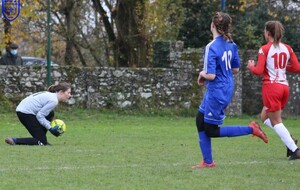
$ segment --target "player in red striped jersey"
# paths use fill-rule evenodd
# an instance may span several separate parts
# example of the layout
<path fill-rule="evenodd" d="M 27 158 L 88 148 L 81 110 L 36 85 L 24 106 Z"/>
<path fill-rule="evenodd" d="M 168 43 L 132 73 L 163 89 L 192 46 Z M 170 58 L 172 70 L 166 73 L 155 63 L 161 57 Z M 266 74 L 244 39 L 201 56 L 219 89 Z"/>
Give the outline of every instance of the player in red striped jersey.
<path fill-rule="evenodd" d="M 257 65 L 256 66 L 254 60 L 249 60 L 247 66 L 254 75 L 263 75 L 262 84 L 262 92 L 263 106 L 261 114 L 261 119 L 264 124 L 273 129 L 278 135 L 291 153 L 288 155 L 290 160 L 300 159 L 300 151 L 291 135 L 283 123 L 281 113 L 287 103 L 289 95 L 289 86 L 286 75 L 286 71 L 297 73 L 300 72 L 300 65 L 296 56 L 291 47 L 281 41 L 284 33 L 284 26 L 278 21 L 269 21 L 265 23 L 264 36 L 267 43 L 259 49 Z"/>

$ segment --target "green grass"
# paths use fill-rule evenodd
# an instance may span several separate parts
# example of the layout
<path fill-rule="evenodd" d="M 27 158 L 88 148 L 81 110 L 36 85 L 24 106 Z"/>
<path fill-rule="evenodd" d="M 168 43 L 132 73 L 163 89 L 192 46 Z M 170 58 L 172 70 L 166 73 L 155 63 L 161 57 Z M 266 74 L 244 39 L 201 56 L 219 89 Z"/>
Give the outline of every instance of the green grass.
<path fill-rule="evenodd" d="M 28 133 L 18 120 L 14 113 L 1 114 L 2 121 L 0 125 L 0 133 L 4 141 L 0 145 L 0 189 L 11 190 L 33 190 L 38 189 L 49 190 L 56 189 L 71 190 L 134 189 L 138 190 L 143 189 L 163 190 L 168 189 L 190 190 L 195 189 L 270 189 L 274 190 L 299 189 L 300 182 L 298 178 L 300 169 L 300 161 L 288 161 L 285 155 L 286 149 L 279 138 L 271 129 L 263 127 L 269 138 L 268 144 L 255 137 L 247 136 L 232 138 L 221 138 L 213 139 L 213 153 L 217 168 L 191 169 L 191 166 L 201 161 L 195 122 L 195 118 L 183 118 L 169 115 L 163 116 L 143 116 L 139 114 L 128 115 L 115 113 L 77 110 L 56 113 L 57 118 L 64 120 L 67 125 L 67 131 L 63 136 L 56 138 L 49 133 L 48 138 L 53 145 L 44 147 L 32 146 L 11 146 L 4 144 L 5 136 L 22 137 L 27 137 Z M 298 126 L 300 119 L 288 119 L 284 122 L 292 134 L 296 137 L 300 137 L 300 131 Z M 244 116 L 239 118 L 227 118 L 224 124 L 247 125 L 253 118 Z"/>

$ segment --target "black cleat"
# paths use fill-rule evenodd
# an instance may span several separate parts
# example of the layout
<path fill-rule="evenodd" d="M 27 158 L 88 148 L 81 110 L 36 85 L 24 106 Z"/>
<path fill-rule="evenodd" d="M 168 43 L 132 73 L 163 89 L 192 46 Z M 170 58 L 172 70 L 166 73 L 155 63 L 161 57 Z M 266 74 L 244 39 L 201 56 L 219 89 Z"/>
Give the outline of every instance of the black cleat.
<path fill-rule="evenodd" d="M 289 157 L 294 153 L 287 147 L 287 152 L 286 156 Z M 293 138 L 293 136 L 291 136 L 296 145 L 297 145 L 298 141 L 297 139 Z"/>
<path fill-rule="evenodd" d="M 293 152 L 289 159 L 289 160 L 293 160 L 300 159 L 300 151 L 298 147 L 295 152 Z"/>

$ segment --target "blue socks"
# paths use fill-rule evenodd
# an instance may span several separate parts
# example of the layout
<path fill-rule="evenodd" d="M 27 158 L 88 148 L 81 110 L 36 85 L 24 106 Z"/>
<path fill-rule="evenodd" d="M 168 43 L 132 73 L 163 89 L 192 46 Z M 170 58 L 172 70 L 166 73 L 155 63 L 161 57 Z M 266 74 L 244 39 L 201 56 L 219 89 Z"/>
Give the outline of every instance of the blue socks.
<path fill-rule="evenodd" d="M 203 158 L 204 162 L 208 164 L 211 164 L 213 161 L 212 154 L 212 150 L 211 137 L 207 136 L 205 132 L 203 130 L 202 132 L 198 132 L 199 138 L 199 143 Z M 251 127 L 245 126 L 223 126 L 225 127 L 220 127 L 220 137 L 231 137 L 242 136 L 252 134 L 253 130 Z"/>
<path fill-rule="evenodd" d="M 207 136 L 205 132 L 203 131 L 204 132 L 200 132 L 198 133 L 200 140 L 199 139 L 200 148 L 202 153 L 203 159 L 205 163 L 210 164 L 213 162 L 212 155 L 212 154 L 211 137 Z"/>
<path fill-rule="evenodd" d="M 253 130 L 251 127 L 245 126 L 223 126 L 225 127 L 220 127 L 220 137 L 231 137 L 247 135 L 252 134 Z"/>

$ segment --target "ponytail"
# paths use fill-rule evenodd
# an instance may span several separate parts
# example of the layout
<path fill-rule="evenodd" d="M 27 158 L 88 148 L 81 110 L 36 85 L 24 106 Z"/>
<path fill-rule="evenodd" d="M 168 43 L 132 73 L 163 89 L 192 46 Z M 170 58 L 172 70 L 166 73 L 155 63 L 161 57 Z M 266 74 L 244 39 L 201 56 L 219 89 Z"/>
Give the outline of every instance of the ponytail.
<path fill-rule="evenodd" d="M 61 91 L 65 92 L 66 91 L 70 89 L 71 89 L 71 85 L 65 82 L 61 82 L 56 85 L 52 85 L 48 87 L 48 91 L 53 93 Z"/>
<path fill-rule="evenodd" d="M 229 15 L 230 14 L 220 12 L 216 12 L 212 20 L 212 21 L 216 27 L 217 32 L 221 35 L 222 35 L 224 40 L 229 40 L 232 44 L 233 40 L 230 33 L 231 29 L 232 19 Z"/>
<path fill-rule="evenodd" d="M 55 85 L 51 85 L 48 87 L 48 91 L 53 93 L 56 92 L 54 88 L 55 88 Z"/>
<path fill-rule="evenodd" d="M 281 40 L 283 37 L 285 30 L 281 22 L 277 21 L 270 21 L 266 22 L 265 26 L 265 30 L 268 31 L 273 38 L 273 43 L 275 47 L 279 47 L 278 46 L 281 41 Z"/>

